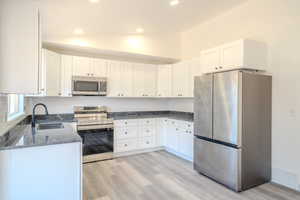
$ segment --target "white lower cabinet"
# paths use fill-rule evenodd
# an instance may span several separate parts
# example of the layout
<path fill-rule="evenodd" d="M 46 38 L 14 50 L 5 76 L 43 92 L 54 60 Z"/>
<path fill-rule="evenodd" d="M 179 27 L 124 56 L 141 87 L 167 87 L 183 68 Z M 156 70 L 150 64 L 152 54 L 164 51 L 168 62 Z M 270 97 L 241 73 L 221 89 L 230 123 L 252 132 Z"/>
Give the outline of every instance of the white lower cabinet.
<path fill-rule="evenodd" d="M 115 127 L 115 153 L 122 153 L 134 151 L 145 150 L 157 147 L 165 147 L 166 150 L 184 159 L 188 160 L 193 161 L 193 140 L 194 136 L 193 131 L 193 123 L 185 121 L 165 118 L 159 118 L 153 119 L 146 118 L 148 119 L 141 119 L 119 120 L 114 121 Z"/>

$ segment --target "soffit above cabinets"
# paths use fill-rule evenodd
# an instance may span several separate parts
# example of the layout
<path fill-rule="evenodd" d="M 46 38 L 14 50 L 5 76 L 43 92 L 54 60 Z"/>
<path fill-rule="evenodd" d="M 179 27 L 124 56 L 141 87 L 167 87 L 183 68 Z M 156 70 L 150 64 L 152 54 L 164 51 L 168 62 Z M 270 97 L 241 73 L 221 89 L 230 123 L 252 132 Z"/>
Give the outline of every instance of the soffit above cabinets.
<path fill-rule="evenodd" d="M 124 52 L 119 51 L 105 50 L 88 47 L 76 46 L 75 45 L 63 44 L 44 42 L 43 44 L 43 48 L 54 51 L 61 54 L 77 56 L 82 56 L 89 57 L 106 59 L 111 60 L 123 61 L 140 63 L 151 64 L 173 64 L 179 62 L 180 60 L 172 58 L 170 58 L 154 56 L 139 54 Z"/>

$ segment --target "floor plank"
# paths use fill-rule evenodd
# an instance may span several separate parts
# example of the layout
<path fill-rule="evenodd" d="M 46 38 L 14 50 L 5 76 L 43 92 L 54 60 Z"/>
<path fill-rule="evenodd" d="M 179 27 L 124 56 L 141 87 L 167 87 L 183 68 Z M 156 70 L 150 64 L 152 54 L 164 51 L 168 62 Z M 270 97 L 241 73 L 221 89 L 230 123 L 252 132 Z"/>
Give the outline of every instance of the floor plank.
<path fill-rule="evenodd" d="M 213 181 L 199 174 L 193 170 L 192 163 L 186 161 L 164 151 L 148 153 L 119 158 L 112 160 L 86 164 L 84 166 L 84 175 L 83 179 L 84 189 L 83 200 L 300 200 L 300 193 L 272 184 L 266 184 L 241 193 L 236 193 Z"/>

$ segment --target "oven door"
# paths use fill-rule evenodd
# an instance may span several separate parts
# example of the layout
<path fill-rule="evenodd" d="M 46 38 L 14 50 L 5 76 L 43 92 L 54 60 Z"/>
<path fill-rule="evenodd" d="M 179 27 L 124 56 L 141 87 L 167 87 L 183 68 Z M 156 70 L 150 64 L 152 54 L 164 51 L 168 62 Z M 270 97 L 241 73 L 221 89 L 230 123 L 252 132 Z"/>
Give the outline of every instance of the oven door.
<path fill-rule="evenodd" d="M 113 129 L 109 128 L 104 128 L 106 129 L 83 130 L 78 131 L 78 134 L 81 136 L 83 144 L 83 149 L 84 163 L 88 162 L 92 162 L 101 160 L 112 159 L 113 157 L 113 140 L 114 142 L 113 135 Z"/>

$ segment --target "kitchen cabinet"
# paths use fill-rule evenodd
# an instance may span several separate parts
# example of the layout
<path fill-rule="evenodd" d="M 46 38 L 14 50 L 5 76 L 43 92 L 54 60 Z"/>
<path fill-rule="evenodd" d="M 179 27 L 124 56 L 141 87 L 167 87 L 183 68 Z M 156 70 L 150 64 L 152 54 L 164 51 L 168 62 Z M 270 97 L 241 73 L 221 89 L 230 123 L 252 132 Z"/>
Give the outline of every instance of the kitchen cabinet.
<path fill-rule="evenodd" d="M 205 69 L 204 72 L 206 73 L 210 72 L 214 72 L 214 71 L 219 69 L 217 68 L 221 66 L 220 55 L 220 49 L 218 48 L 213 48 L 211 49 L 205 50 L 201 52 L 201 66 Z"/>
<path fill-rule="evenodd" d="M 180 131 L 178 127 L 176 126 L 176 122 L 173 120 L 169 120 L 169 121 L 166 133 L 166 145 L 167 149 L 168 149 L 174 152 L 178 152 L 179 150 L 179 141 Z"/>
<path fill-rule="evenodd" d="M 66 97 L 71 97 L 72 95 L 72 83 L 73 65 L 73 56 L 65 55 L 61 55 L 61 92 L 61 96 Z"/>
<path fill-rule="evenodd" d="M 236 41 L 222 45 L 212 49 L 201 51 L 201 58 L 202 62 L 201 64 L 203 68 L 205 73 L 213 72 L 223 70 L 228 70 L 240 68 L 244 68 L 258 70 L 266 70 L 267 64 L 267 49 L 266 44 L 257 41 L 245 39 L 240 40 Z"/>
<path fill-rule="evenodd" d="M 156 123 L 156 143 L 158 147 L 162 146 L 166 146 L 166 132 L 168 123 L 168 119 L 166 118 L 157 118 Z"/>
<path fill-rule="evenodd" d="M 106 77 L 107 73 L 107 61 L 100 59 L 95 58 L 83 57 L 74 56 L 73 59 L 73 75 L 76 76 L 83 76 L 102 77 Z"/>
<path fill-rule="evenodd" d="M 135 64 L 133 70 L 133 83 L 134 89 L 133 87 L 135 97 L 152 97 L 156 96 L 156 80 L 157 68 L 155 65 L 143 64 Z"/>
<path fill-rule="evenodd" d="M 91 76 L 100 77 L 106 77 L 107 75 L 107 63 L 108 61 L 102 59 L 98 59 L 94 58 L 95 59 L 91 59 L 91 63 L 90 72 Z"/>
<path fill-rule="evenodd" d="M 60 79 L 61 75 L 61 55 L 52 51 L 47 50 L 43 48 L 42 57 L 42 74 L 41 78 L 42 82 L 41 93 L 45 96 L 60 96 L 61 94 L 61 83 Z"/>
<path fill-rule="evenodd" d="M 40 90 L 39 73 L 41 66 L 41 45 L 40 22 L 40 17 L 37 2 L 33 1 L 3 0 L 0 3 L 0 17 L 1 21 L 0 30 L 0 86 L 0 93 L 34 94 L 38 94 Z"/>
<path fill-rule="evenodd" d="M 91 68 L 92 64 L 92 59 L 91 59 L 87 57 L 82 57 L 74 56 L 73 59 L 73 75 L 76 76 L 92 76 Z"/>
<path fill-rule="evenodd" d="M 193 140 L 194 138 L 193 131 L 188 129 L 182 129 L 180 130 L 179 139 L 179 153 L 180 153 L 185 156 L 191 159 L 193 158 Z"/>
<path fill-rule="evenodd" d="M 157 97 L 171 97 L 172 89 L 172 66 L 170 65 L 161 65 L 158 67 L 157 78 Z"/>
<path fill-rule="evenodd" d="M 133 78 L 133 71 L 132 67 L 130 63 L 122 62 L 111 61 L 109 62 L 108 63 L 108 96 L 113 97 L 131 97 L 133 93 L 133 88 L 132 84 Z"/>
<path fill-rule="evenodd" d="M 188 97 L 189 95 L 189 75 L 190 71 L 188 66 L 188 62 L 179 62 L 181 63 L 174 64 L 172 68 L 172 96 L 175 97 Z"/>

